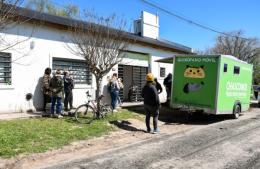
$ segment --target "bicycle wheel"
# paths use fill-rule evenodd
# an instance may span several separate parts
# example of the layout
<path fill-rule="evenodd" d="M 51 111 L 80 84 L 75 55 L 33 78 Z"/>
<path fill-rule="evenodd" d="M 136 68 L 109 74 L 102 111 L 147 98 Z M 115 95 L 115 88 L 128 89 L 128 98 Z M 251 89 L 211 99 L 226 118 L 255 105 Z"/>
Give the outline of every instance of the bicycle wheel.
<path fill-rule="evenodd" d="M 93 108 L 92 106 L 91 108 L 91 106 L 87 104 L 83 104 L 83 105 L 78 106 L 75 111 L 75 116 L 76 120 L 80 123 L 87 124 L 91 123 L 95 118 L 95 112 Z"/>

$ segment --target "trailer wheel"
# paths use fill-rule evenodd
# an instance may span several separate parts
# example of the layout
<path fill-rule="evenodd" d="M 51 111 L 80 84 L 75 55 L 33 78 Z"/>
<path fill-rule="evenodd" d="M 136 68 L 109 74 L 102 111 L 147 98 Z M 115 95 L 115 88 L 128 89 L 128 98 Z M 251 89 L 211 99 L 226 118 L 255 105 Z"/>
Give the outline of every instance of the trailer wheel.
<path fill-rule="evenodd" d="M 233 116 L 232 114 L 233 118 L 234 119 L 238 119 L 241 112 L 241 110 L 240 105 L 236 104 L 233 109 Z"/>

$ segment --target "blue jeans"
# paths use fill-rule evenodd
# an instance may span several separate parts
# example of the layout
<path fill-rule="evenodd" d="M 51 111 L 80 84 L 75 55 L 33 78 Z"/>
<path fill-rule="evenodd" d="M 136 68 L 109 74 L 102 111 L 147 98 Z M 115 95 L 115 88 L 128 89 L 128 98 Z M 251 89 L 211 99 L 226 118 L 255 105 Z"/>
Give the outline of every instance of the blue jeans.
<path fill-rule="evenodd" d="M 61 102 L 62 98 L 60 97 L 52 97 L 51 102 L 52 102 L 51 107 L 51 114 L 54 114 L 54 110 L 55 104 L 56 104 L 56 114 L 61 114 L 62 107 L 62 103 Z M 57 102 L 57 105 L 56 103 Z"/>
<path fill-rule="evenodd" d="M 117 91 L 113 91 L 110 93 L 111 97 L 111 104 L 113 111 L 115 108 L 117 103 L 118 93 Z"/>

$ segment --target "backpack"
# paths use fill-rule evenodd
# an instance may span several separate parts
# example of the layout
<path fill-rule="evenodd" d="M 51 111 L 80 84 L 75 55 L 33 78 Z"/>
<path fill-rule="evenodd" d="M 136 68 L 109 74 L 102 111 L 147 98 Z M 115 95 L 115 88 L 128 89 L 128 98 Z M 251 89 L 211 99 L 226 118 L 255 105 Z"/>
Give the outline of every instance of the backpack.
<path fill-rule="evenodd" d="M 61 77 L 54 76 L 52 80 L 51 78 L 51 86 L 53 90 L 53 94 L 58 94 L 56 93 L 62 92 L 63 88 L 63 81 Z"/>

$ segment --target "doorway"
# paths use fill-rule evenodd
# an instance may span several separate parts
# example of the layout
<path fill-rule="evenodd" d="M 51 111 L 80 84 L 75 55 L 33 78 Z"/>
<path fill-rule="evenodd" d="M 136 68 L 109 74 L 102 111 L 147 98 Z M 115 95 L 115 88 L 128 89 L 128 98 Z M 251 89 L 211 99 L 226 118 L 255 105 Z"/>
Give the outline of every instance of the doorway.
<path fill-rule="evenodd" d="M 127 65 L 118 65 L 118 78 L 121 78 L 123 82 L 124 85 L 124 89 L 120 91 L 119 95 L 121 100 L 125 102 L 139 102 L 143 100 L 143 99 L 141 96 L 142 87 L 144 86 L 146 82 L 145 78 L 148 71 L 148 67 L 135 66 Z"/>

